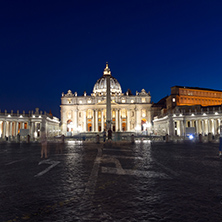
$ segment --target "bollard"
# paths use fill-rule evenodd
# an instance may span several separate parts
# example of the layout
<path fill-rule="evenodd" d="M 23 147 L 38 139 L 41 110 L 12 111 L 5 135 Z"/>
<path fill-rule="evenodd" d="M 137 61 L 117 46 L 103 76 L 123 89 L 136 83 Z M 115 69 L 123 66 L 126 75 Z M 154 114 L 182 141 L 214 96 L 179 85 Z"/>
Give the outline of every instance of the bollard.
<path fill-rule="evenodd" d="M 134 144 L 135 142 L 134 134 L 132 134 L 131 137 L 131 143 Z"/>
<path fill-rule="evenodd" d="M 27 138 L 27 143 L 30 143 L 30 135 L 28 135 Z"/>
<path fill-rule="evenodd" d="M 65 138 L 64 133 L 61 137 L 61 141 L 64 145 L 64 140 Z"/>
<path fill-rule="evenodd" d="M 202 143 L 202 134 L 199 134 L 199 142 Z"/>

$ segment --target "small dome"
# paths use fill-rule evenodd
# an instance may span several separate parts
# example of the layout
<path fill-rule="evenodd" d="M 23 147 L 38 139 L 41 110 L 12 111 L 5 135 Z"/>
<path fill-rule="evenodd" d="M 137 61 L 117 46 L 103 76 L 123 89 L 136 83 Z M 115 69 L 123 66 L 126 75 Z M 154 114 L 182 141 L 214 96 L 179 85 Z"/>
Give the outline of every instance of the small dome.
<path fill-rule="evenodd" d="M 93 89 L 93 93 L 106 93 L 106 80 L 105 76 L 102 76 L 101 78 L 97 80 L 96 84 L 95 84 Z M 122 93 L 122 90 L 120 85 L 116 78 L 115 78 L 112 76 L 110 76 L 110 90 L 112 94 L 118 93 L 116 94 Z"/>

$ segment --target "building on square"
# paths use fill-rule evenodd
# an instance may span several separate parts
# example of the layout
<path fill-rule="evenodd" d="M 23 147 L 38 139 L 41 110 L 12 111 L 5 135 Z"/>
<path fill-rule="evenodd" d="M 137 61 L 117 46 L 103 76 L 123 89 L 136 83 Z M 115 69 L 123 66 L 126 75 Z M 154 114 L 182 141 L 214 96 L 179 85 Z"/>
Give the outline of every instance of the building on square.
<path fill-rule="evenodd" d="M 45 132 L 47 137 L 53 137 L 59 135 L 60 131 L 60 122 L 58 118 L 53 116 L 51 113 L 42 112 L 37 108 L 36 107 L 35 111 L 29 111 L 27 114 L 24 110 L 21 114 L 18 110 L 15 114 L 12 109 L 11 112 L 7 112 L 7 110 L 6 109 L 4 113 L 0 111 L 0 135 L 3 140 L 7 138 L 10 140 L 16 140 L 18 133 L 22 136 L 22 132 L 24 132 L 24 131 L 29 135 L 31 140 L 37 140 L 40 138 L 42 129 L 44 129 Z"/>
<path fill-rule="evenodd" d="M 211 134 L 215 136 L 220 133 L 220 126 L 222 122 L 222 112 L 221 108 L 222 100 L 222 91 L 218 90 L 209 89 L 194 87 L 187 87 L 175 86 L 171 88 L 171 95 L 165 98 L 165 103 L 161 102 L 162 106 L 155 105 L 159 108 L 159 113 L 154 118 L 154 131 L 156 135 L 163 135 L 167 134 L 171 136 L 185 136 L 186 128 L 192 127 L 195 128 L 195 134 L 198 135 L 200 134 L 204 136 Z"/>
<path fill-rule="evenodd" d="M 111 74 L 110 67 L 109 69 L 108 62 L 103 72 L 103 76 L 97 80 L 90 95 L 85 92 L 82 96 L 78 96 L 76 92 L 69 90 L 66 94 L 62 93 L 61 102 L 61 130 L 64 135 L 72 135 L 81 132 L 100 132 L 106 129 L 106 79 L 104 75 L 109 74 L 110 76 L 111 109 L 112 121 L 112 130 L 115 131 L 147 131 L 151 130 L 151 97 L 149 91 L 148 93 L 143 89 L 134 96 L 129 89 L 126 93 L 123 93 L 120 83 Z"/>

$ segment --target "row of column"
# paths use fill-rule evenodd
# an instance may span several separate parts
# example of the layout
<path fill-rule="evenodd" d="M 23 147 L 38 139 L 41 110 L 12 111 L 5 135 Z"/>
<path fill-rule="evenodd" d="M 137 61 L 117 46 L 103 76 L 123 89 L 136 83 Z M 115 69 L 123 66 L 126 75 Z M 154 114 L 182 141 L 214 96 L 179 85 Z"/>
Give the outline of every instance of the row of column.
<path fill-rule="evenodd" d="M 33 137 L 35 136 L 35 133 L 37 129 L 37 125 L 36 127 L 37 122 L 26 122 L 8 121 L 0 121 L 0 136 L 3 138 L 11 136 L 17 136 L 19 130 L 22 129 L 26 129 L 24 128 L 30 129 L 30 136 Z M 40 124 L 40 129 L 41 127 L 41 122 Z M 26 128 L 25 126 L 26 123 Z"/>
<path fill-rule="evenodd" d="M 188 127 L 195 127 L 196 134 L 208 135 L 206 134 L 211 133 L 214 135 L 219 134 L 219 127 L 221 124 L 221 119 L 198 119 L 196 120 L 189 120 L 183 121 L 185 120 L 178 121 L 174 121 L 173 125 L 174 129 L 174 133 L 175 132 L 177 132 L 177 135 L 182 136 L 185 134 L 185 128 Z M 176 126 L 175 124 L 176 122 Z"/>
<path fill-rule="evenodd" d="M 92 127 L 92 131 L 98 131 L 99 129 L 99 125 L 101 125 L 101 131 L 103 131 L 105 126 L 104 111 L 103 109 L 93 109 L 93 114 L 91 120 Z M 116 120 L 115 121 L 113 124 L 115 124 L 115 131 L 122 131 L 122 119 L 126 119 L 126 130 L 128 131 L 132 130 L 130 128 L 130 110 L 127 110 L 127 114 L 126 117 L 122 118 L 120 114 L 121 110 L 122 109 L 115 109 L 115 117 L 111 118 Z M 90 122 L 87 122 L 86 110 L 80 112 L 83 112 L 83 120 L 81 124 L 79 121 L 78 114 L 78 110 L 75 110 L 74 113 L 74 121 L 73 125 L 74 129 L 78 129 L 79 124 L 83 125 L 82 126 L 82 131 L 87 131 L 87 124 Z M 141 111 L 137 109 L 136 109 L 132 111 L 135 111 L 135 127 L 137 124 L 141 125 L 141 116 L 140 118 Z M 99 118 L 98 115 L 99 111 L 101 111 L 101 117 Z M 99 119 L 100 119 L 101 120 L 101 124 L 99 124 Z"/>

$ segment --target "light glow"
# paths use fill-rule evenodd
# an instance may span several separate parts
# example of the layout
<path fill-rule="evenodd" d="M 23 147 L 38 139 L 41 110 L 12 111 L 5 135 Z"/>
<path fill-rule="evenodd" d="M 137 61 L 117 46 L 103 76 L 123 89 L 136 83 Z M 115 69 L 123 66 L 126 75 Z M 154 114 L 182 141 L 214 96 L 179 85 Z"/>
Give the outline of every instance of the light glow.
<path fill-rule="evenodd" d="M 191 140 L 195 137 L 191 134 L 189 136 L 190 141 Z"/>

